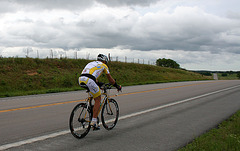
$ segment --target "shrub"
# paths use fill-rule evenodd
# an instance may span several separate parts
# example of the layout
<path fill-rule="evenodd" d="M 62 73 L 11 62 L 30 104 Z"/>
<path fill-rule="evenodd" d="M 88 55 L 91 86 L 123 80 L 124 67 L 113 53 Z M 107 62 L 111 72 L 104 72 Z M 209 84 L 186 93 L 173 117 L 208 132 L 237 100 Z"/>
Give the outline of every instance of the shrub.
<path fill-rule="evenodd" d="M 228 76 L 228 74 L 226 73 L 222 73 L 223 78 L 224 77 Z"/>
<path fill-rule="evenodd" d="M 240 72 L 239 73 L 238 71 L 237 76 L 240 80 Z"/>

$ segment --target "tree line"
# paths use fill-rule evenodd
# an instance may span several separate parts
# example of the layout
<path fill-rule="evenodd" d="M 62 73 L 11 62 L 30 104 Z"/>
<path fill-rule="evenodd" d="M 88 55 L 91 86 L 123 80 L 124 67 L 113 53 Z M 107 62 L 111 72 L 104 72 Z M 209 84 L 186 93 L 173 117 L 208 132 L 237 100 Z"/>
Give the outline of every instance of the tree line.
<path fill-rule="evenodd" d="M 162 59 L 160 58 L 156 60 L 156 64 L 157 66 L 166 67 L 178 69 L 180 69 L 180 65 L 175 61 L 171 59 L 162 58 Z M 219 71 L 194 71 L 192 72 L 196 72 L 206 76 L 212 76 L 212 73 L 219 73 Z M 234 74 L 238 74 L 236 75 L 240 80 L 240 71 L 236 72 L 230 71 L 225 71 L 227 72 L 222 72 L 222 76 L 224 76 L 222 77 L 230 75 L 236 73 Z"/>
<path fill-rule="evenodd" d="M 180 69 L 180 65 L 175 61 L 171 59 L 161 58 L 163 59 L 160 58 L 156 60 L 156 64 L 157 66 L 166 67 L 178 69 Z"/>

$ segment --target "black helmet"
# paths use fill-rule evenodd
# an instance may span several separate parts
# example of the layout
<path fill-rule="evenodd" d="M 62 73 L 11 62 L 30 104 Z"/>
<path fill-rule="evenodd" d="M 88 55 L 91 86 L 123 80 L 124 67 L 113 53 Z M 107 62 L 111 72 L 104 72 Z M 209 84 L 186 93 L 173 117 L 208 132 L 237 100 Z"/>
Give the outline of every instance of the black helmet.
<path fill-rule="evenodd" d="M 104 61 L 105 61 L 106 65 L 108 62 L 108 57 L 106 55 L 100 54 L 97 56 L 97 60 Z"/>

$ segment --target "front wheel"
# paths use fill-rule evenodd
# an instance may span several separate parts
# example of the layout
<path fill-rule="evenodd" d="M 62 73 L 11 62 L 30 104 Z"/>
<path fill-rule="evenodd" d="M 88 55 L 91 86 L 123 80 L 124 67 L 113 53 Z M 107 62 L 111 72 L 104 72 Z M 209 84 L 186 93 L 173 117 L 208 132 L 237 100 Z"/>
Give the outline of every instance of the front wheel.
<path fill-rule="evenodd" d="M 92 114 L 91 113 L 90 109 L 88 108 L 86 103 L 79 103 L 79 104 L 75 106 L 71 113 L 69 123 L 70 130 L 73 136 L 79 139 L 85 137 L 88 133 L 91 127 L 90 125 L 91 119 Z"/>
<path fill-rule="evenodd" d="M 109 102 L 108 100 L 104 103 L 103 108 L 101 114 L 102 124 L 105 129 L 110 130 L 114 128 L 115 127 L 118 120 L 119 114 L 119 110 L 117 102 L 113 99 L 109 99 Z"/>

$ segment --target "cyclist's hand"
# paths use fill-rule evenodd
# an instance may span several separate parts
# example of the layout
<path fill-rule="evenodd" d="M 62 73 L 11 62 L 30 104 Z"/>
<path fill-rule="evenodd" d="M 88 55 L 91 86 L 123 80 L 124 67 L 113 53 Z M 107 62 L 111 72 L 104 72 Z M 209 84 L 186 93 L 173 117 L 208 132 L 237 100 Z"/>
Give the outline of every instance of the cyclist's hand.
<path fill-rule="evenodd" d="M 112 85 L 118 89 L 118 92 L 122 90 L 122 88 L 120 84 L 119 86 L 116 82 L 114 83 L 116 84 Z"/>
<path fill-rule="evenodd" d="M 117 85 L 117 87 L 116 88 L 118 89 L 118 93 L 120 91 L 122 91 L 122 86 L 121 85 Z"/>

